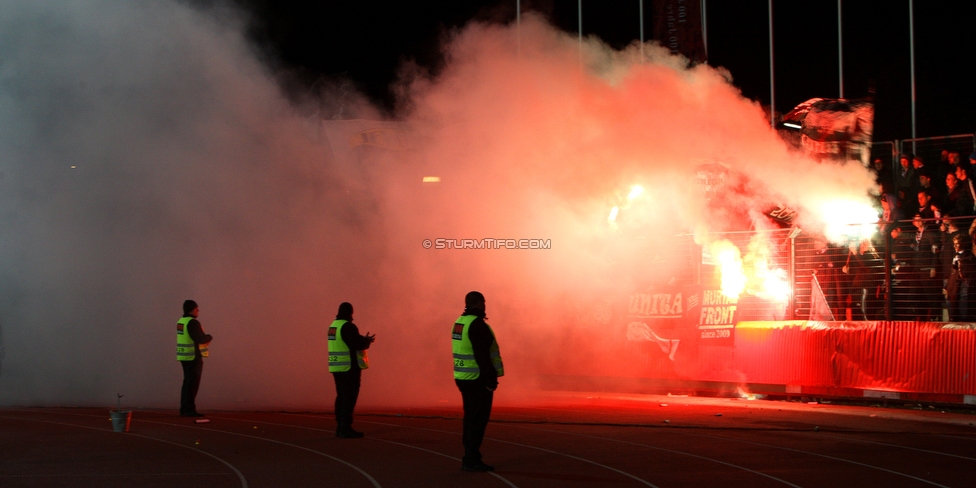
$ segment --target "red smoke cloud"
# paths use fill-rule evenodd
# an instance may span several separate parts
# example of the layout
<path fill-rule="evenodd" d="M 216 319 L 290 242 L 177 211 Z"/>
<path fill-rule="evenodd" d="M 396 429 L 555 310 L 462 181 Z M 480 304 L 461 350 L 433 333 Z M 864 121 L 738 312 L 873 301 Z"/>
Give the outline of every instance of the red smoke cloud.
<path fill-rule="evenodd" d="M 176 406 L 181 375 L 173 354 L 175 322 L 183 299 L 197 299 L 204 327 L 214 338 L 198 400 L 199 408 L 331 408 L 333 390 L 327 370 L 325 330 L 340 302 L 353 302 L 360 329 L 377 334 L 360 401 L 367 404 L 459 403 L 452 379 L 448 328 L 462 310 L 465 292 L 482 290 L 507 365 L 498 399 L 535 387 L 535 375 L 575 361 L 573 346 L 580 336 L 608 334 L 579 313 L 580 304 L 600 303 L 653 276 L 668 256 L 656 247 L 676 233 L 754 226 L 762 207 L 779 202 L 795 208 L 815 228 L 820 205 L 839 198 L 862 201 L 873 180 L 864 168 L 815 163 L 794 154 L 771 132 L 758 104 L 742 97 L 725 71 L 702 64 L 693 68 L 656 45 L 614 51 L 593 38 L 582 43 L 529 14 L 522 23 L 519 52 L 515 26 L 473 24 L 455 33 L 444 46 L 449 63 L 436 78 L 405 74 L 397 121 L 321 121 L 290 105 L 244 41 L 239 17 L 217 21 L 180 3 L 159 1 L 147 6 L 105 4 L 111 13 L 34 6 L 0 15 L 0 31 L 13 33 L 0 52 L 9 81 L 0 90 L 17 122 L 0 119 L 4 127 L 18 127 L 0 140 L 0 160 L 12 162 L 0 184 L 4 211 L 23 217 L 10 223 L 0 324 L 6 353 L 0 378 L 2 404 L 108 404 L 119 391 L 136 406 Z M 423 240 L 449 239 L 541 239 L 549 249 L 424 249 Z M 695 167 L 717 161 L 731 169 L 735 184 L 709 203 L 695 180 Z M 376 110 L 364 104 L 346 109 L 364 119 L 375 119 Z M 612 207 L 620 207 L 617 230 L 606 221 Z M 19 35 L 18 25 L 33 25 L 37 34 Z M 627 200 L 633 184 L 645 188 L 641 196 Z M 422 176 L 439 176 L 441 183 L 421 184 Z M 605 363 L 614 371 L 613 350 L 607 349 Z"/>

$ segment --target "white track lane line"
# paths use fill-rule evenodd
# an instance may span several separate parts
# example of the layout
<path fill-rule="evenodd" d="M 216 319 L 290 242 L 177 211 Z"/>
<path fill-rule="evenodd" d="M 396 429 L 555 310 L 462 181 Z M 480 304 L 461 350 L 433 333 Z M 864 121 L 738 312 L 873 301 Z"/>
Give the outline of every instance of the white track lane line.
<path fill-rule="evenodd" d="M 947 453 L 938 451 L 934 451 L 925 449 L 906 446 L 898 444 L 894 444 L 875 441 L 871 441 L 834 435 L 820 435 L 820 437 L 826 437 L 844 440 L 846 441 L 864 443 L 892 447 L 921 452 L 943 456 L 950 457 L 972 461 L 976 461 L 976 458 Z"/>
<path fill-rule="evenodd" d="M 245 477 L 237 468 L 227 461 L 215 455 L 200 449 L 161 439 L 139 434 L 134 434 L 130 432 L 125 434 L 132 436 L 156 441 L 192 450 L 210 457 L 219 461 L 231 469 L 238 477 L 241 482 L 242 488 L 248 488 L 248 484 Z M 66 423 L 35 419 L 31 419 L 14 417 L 0 416 L 0 418 L 11 420 L 17 420 L 35 422 L 74 427 L 102 432 L 109 432 L 99 428 Z"/>
<path fill-rule="evenodd" d="M 702 437 L 714 439 L 720 439 L 728 441 L 744 443 L 776 449 L 815 456 L 865 467 L 912 479 L 926 484 L 943 488 L 951 488 L 944 485 L 910 475 L 885 468 L 838 457 L 797 449 L 784 447 L 721 436 L 714 436 L 684 432 L 679 432 L 677 429 L 669 431 L 684 435 Z"/>
<path fill-rule="evenodd" d="M 460 458 L 454 457 L 446 454 L 412 445 L 370 436 L 363 439 L 384 442 L 418 450 L 461 462 Z M 211 418 L 216 418 L 241 422 L 248 422 L 269 425 L 280 426 L 308 430 L 333 433 L 331 430 L 288 424 L 240 419 L 224 417 L 215 417 L 211 416 Z M 487 473 L 497 478 L 512 488 L 520 488 L 504 477 L 493 472 Z M 281 415 L 321 419 L 322 417 L 307 416 L 275 413 L 277 415 Z"/>
<path fill-rule="evenodd" d="M 961 439 L 971 441 L 976 441 L 976 438 L 972 437 L 955 435 L 943 434 L 929 434 L 938 437 L 944 437 L 957 439 Z"/>
<path fill-rule="evenodd" d="M 550 453 L 588 463 L 617 473 L 650 487 L 660 488 L 644 479 L 615 468 L 584 458 L 561 452 L 549 450 L 544 448 L 498 439 L 486 436 L 484 439 L 507 444 L 513 445 Z M 399 425 L 379 422 L 359 420 L 360 422 L 404 428 L 423 430 L 435 432 L 451 434 L 456 436 L 461 434 L 450 431 Z"/>
<path fill-rule="evenodd" d="M 945 488 L 949 488 L 934 482 L 877 466 L 870 465 L 846 459 L 833 457 L 812 452 L 762 444 L 748 441 L 742 441 L 732 438 L 717 436 L 707 436 L 700 434 L 692 434 L 685 432 L 680 432 L 683 434 L 725 439 L 750 443 L 757 445 L 771 447 L 778 449 L 787 450 L 818 456 L 871 468 L 914 479 L 924 483 Z M 932 451 L 898 445 L 851 439 L 844 439 L 850 441 L 868 443 L 888 446 L 940 455 L 968 460 L 976 460 L 976 458 L 973 458 L 935 451 Z M 946 435 L 933 434 L 939 436 L 976 440 L 972 438 Z M 514 424 L 517 422 L 509 422 L 499 421 L 499 423 L 509 423 Z M 588 423 L 583 425 L 597 425 Z M 566 425 L 567 423 L 560 422 L 558 423 Z M 789 431 L 775 431 L 778 432 L 791 432 Z M 549 409 L 537 408 L 541 410 L 547 410 Z M 675 429 L 671 432 L 677 432 Z"/>
<path fill-rule="evenodd" d="M 370 475 L 366 471 L 351 463 L 336 457 L 302 446 L 281 441 L 245 434 L 222 430 L 202 427 L 197 427 L 201 430 L 239 436 L 279 444 L 314 453 L 345 465 L 355 470 L 371 482 L 374 487 L 378 488 L 382 488 L 380 484 Z M 192 428 L 195 426 L 186 426 L 166 422 L 139 420 L 143 423 L 150 423 L 180 427 Z"/>
<path fill-rule="evenodd" d="M 245 434 L 202 427 L 198 425 L 191 426 L 178 424 L 140 419 L 139 423 L 148 423 L 186 428 L 195 428 L 201 430 L 256 439 L 283 445 L 311 452 L 328 458 L 345 465 L 353 469 L 358 472 L 370 481 L 375 488 L 383 488 L 375 479 L 362 469 L 344 460 L 335 457 L 306 447 L 275 440 Z M 92 415 L 61 412 L 56 413 L 62 414 L 89 417 L 97 417 Z M 49 412 L 39 412 L 43 414 Z"/>
<path fill-rule="evenodd" d="M 731 467 L 758 475 L 784 484 L 796 488 L 802 488 L 802 487 L 782 479 L 745 467 L 715 459 L 682 451 L 673 450 L 641 443 L 606 437 L 575 433 L 555 430 L 526 427 L 514 424 L 509 424 L 510 426 L 533 430 L 543 431 L 590 438 L 595 439 L 599 439 L 649 448 L 662 451 L 695 458 Z"/>

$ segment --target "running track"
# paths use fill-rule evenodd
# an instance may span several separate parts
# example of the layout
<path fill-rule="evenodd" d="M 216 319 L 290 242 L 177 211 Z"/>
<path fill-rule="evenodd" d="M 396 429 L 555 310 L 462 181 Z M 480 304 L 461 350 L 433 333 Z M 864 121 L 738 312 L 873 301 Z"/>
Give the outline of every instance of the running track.
<path fill-rule="evenodd" d="M 569 394 L 523 406 L 496 406 L 483 448 L 485 461 L 496 466 L 496 473 L 467 473 L 460 471 L 460 422 L 457 408 L 375 408 L 358 410 L 355 427 L 368 433 L 365 439 L 336 439 L 330 413 L 260 412 L 210 412 L 208 425 L 177 417 L 175 411 L 135 410 L 130 433 L 113 433 L 106 408 L 0 408 L 0 487 L 115 487 L 308 487 L 661 487 L 976 487 L 976 416 L 967 413 L 858 406 L 652 396 L 590 396 Z"/>

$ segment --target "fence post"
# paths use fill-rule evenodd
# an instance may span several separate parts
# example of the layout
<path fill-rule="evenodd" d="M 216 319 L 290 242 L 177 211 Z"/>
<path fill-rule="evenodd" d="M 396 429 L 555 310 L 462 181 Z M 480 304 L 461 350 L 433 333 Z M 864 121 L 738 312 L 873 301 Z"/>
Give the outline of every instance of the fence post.
<path fill-rule="evenodd" d="M 904 153 L 902 145 L 903 145 L 903 140 L 894 140 L 892 145 L 891 166 L 891 188 L 894 190 L 897 184 L 897 176 L 900 164 L 900 155 Z M 897 190 L 895 190 L 895 191 L 897 195 Z"/>
<path fill-rule="evenodd" d="M 885 231 L 884 241 L 885 245 L 884 260 L 884 268 L 885 276 L 884 280 L 885 294 L 885 311 L 884 316 L 887 321 L 892 320 L 892 301 L 893 291 L 892 289 L 891 260 L 892 238 L 889 232 Z"/>
<path fill-rule="evenodd" d="M 695 275 L 696 281 L 694 285 L 702 285 L 702 269 L 703 251 L 704 245 L 695 245 L 695 251 L 694 255 L 695 259 Z M 694 241 L 692 238 L 692 242 L 694 246 Z"/>
<path fill-rule="evenodd" d="M 797 303 L 796 298 L 796 244 L 795 240 L 797 235 L 802 231 L 798 228 L 794 228 L 789 234 L 788 269 L 788 279 L 790 284 L 789 307 L 788 320 L 796 320 Z"/>

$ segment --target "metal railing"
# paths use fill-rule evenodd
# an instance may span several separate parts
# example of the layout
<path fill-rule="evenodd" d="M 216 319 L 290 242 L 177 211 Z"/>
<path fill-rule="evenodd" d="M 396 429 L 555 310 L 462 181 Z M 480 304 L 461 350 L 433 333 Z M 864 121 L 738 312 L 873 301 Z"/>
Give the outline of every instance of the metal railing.
<path fill-rule="evenodd" d="M 947 219 L 959 227 L 955 232 L 962 236 L 962 249 L 965 257 L 960 261 L 953 246 L 953 229 L 938 220 L 917 220 L 924 228 L 920 231 L 911 220 L 894 223 L 899 230 L 883 238 L 879 236 L 862 246 L 854 242 L 846 246 L 828 244 L 815 236 L 802 236 L 796 239 L 796 318 L 824 320 L 823 314 L 813 312 L 816 295 L 814 288 L 818 285 L 835 320 L 874 320 L 970 322 L 975 320 L 976 303 L 971 307 L 968 302 L 976 302 L 976 263 L 971 260 L 972 240 L 968 232 L 973 218 Z M 958 275 L 961 266 L 965 274 L 972 277 Z"/>
<path fill-rule="evenodd" d="M 722 287 L 722 268 L 710 251 L 712 243 L 726 240 L 737 248 L 746 268 L 762 259 L 763 268 L 783 273 L 790 291 L 787 299 L 768 299 L 754 289 L 745 289 L 738 300 L 737 320 L 875 320 L 976 322 L 976 264 L 972 264 L 972 293 L 968 293 L 969 281 L 952 283 L 954 250 L 951 235 L 944 222 L 951 221 L 958 225 L 958 232 L 966 238 L 966 250 L 971 246 L 970 225 L 975 217 L 922 221 L 924 229 L 917 240 L 918 230 L 910 219 L 892 225 L 900 230 L 895 237 L 875 235 L 870 241 L 831 244 L 823 237 L 792 228 L 763 231 L 713 233 L 699 238 L 700 245 L 691 235 L 678 235 L 657 244 L 646 243 L 652 259 L 650 270 L 639 266 L 625 271 L 626 278 L 638 285 L 635 293 L 650 296 L 658 290 L 689 286 L 715 290 Z M 942 150 L 957 151 L 965 162 L 976 146 L 974 134 L 874 143 L 871 158 L 880 157 L 894 168 L 901 150 L 910 149 L 922 156 L 928 165 L 940 165 Z"/>
<path fill-rule="evenodd" d="M 973 152 L 976 144 L 976 135 L 972 134 L 959 135 L 909 139 L 897 141 L 900 153 L 911 153 L 921 157 L 927 165 L 936 165 L 941 161 L 942 151 L 957 152 L 965 163 Z"/>
<path fill-rule="evenodd" d="M 872 145 L 870 155 L 872 163 L 876 159 L 880 159 L 891 167 L 896 163 L 899 150 L 897 141 L 883 141 L 881 142 L 874 142 Z"/>
<path fill-rule="evenodd" d="M 667 250 L 658 250 L 670 255 L 655 267 L 655 277 L 671 287 L 693 285 L 709 289 L 721 289 L 723 268 L 709 251 L 712 242 L 727 241 L 737 248 L 748 275 L 754 273 L 757 255 L 763 260 L 763 269 L 778 271 L 788 284 L 789 293 L 786 299 L 770 299 L 747 288 L 738 299 L 738 320 L 875 320 L 976 322 L 976 257 L 965 271 L 972 274 L 972 294 L 968 293 L 969 280 L 953 284 L 951 276 L 959 270 L 953 267 L 953 259 L 956 255 L 952 241 L 953 234 L 944 222 L 935 220 L 919 221 L 924 228 L 920 235 L 912 220 L 895 222 L 900 230 L 884 239 L 877 234 L 870 240 L 857 240 L 842 244 L 830 244 L 823 237 L 793 229 L 762 231 L 715 233 L 707 235 L 705 246 L 697 244 L 692 236 L 676 236 Z M 963 247 L 969 250 L 972 244 L 969 229 L 974 217 L 944 220 L 954 222 L 963 238 Z"/>
<path fill-rule="evenodd" d="M 872 166 L 875 160 L 881 160 L 888 169 L 888 179 L 882 183 L 890 186 L 887 191 L 894 192 L 898 184 L 896 176 L 900 166 L 900 154 L 910 154 L 920 156 L 927 167 L 934 171 L 933 176 L 943 177 L 947 168 L 943 167 L 947 163 L 943 162 L 943 153 L 957 152 L 962 163 L 966 163 L 969 157 L 976 149 L 976 134 L 962 134 L 951 136 L 945 136 L 876 142 L 872 144 L 870 157 Z M 935 183 L 941 185 L 942 181 Z"/>

